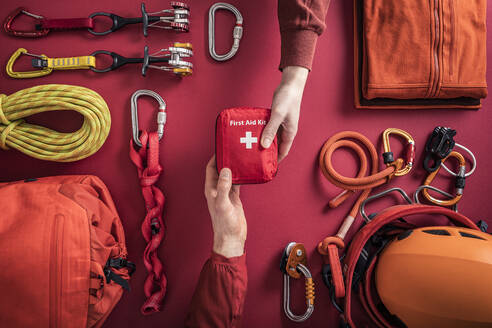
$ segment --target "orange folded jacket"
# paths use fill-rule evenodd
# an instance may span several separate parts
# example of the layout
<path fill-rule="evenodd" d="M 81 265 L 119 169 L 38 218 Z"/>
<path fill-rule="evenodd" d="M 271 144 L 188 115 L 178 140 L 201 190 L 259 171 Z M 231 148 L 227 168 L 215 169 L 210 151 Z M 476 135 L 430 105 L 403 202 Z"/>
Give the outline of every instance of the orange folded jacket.
<path fill-rule="evenodd" d="M 413 103 L 419 106 L 452 107 L 461 104 L 465 107 L 480 104 L 479 99 L 487 97 L 486 69 L 486 0 L 356 0 L 356 17 L 358 21 L 356 36 L 360 41 L 356 47 L 360 57 L 358 65 L 360 84 L 360 96 L 366 100 L 380 99 L 382 104 L 389 103 L 397 107 Z"/>

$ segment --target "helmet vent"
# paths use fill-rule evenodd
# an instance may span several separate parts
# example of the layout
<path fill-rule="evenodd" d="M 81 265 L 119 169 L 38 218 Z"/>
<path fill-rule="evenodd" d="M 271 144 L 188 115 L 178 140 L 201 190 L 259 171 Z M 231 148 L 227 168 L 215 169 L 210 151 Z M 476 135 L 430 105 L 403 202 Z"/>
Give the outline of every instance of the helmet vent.
<path fill-rule="evenodd" d="M 452 235 L 446 230 L 440 229 L 432 229 L 430 230 L 423 230 L 424 233 L 426 233 L 434 235 L 448 236 Z"/>
<path fill-rule="evenodd" d="M 459 231 L 461 232 L 459 232 L 462 237 L 473 238 L 482 240 L 486 240 L 485 239 L 476 235 L 465 232 Z"/>

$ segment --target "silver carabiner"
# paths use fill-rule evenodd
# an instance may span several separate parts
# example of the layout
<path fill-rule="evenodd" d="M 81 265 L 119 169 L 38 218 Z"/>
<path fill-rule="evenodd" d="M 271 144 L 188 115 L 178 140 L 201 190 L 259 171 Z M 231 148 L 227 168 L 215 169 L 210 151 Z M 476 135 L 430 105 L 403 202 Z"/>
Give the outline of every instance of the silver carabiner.
<path fill-rule="evenodd" d="M 420 185 L 416 190 L 414 194 L 414 202 L 418 204 L 421 204 L 419 197 L 419 194 L 423 191 L 421 190 L 428 189 L 434 191 L 442 195 L 451 199 L 455 197 L 449 193 L 433 186 L 427 185 Z M 456 212 L 458 212 L 458 208 L 457 203 L 450 208 Z"/>
<path fill-rule="evenodd" d="M 306 257 L 306 252 L 303 244 L 292 242 L 288 244 L 283 253 L 281 261 L 281 270 L 283 273 L 283 305 L 286 316 L 291 320 L 295 322 L 302 322 L 308 319 L 312 314 L 314 310 L 314 284 L 312 280 L 312 276 L 309 270 L 306 266 L 307 262 Z M 292 312 L 290 308 L 290 277 L 297 278 L 301 277 L 301 272 L 304 276 L 306 281 L 306 298 L 307 308 L 305 313 L 301 315 L 297 315 Z"/>
<path fill-rule="evenodd" d="M 366 222 L 370 222 L 373 218 L 373 214 L 372 214 L 368 216 L 365 211 L 365 205 L 375 199 L 380 198 L 392 192 L 398 192 L 402 197 L 408 204 L 412 204 L 412 201 L 405 191 L 400 188 L 391 188 L 377 194 L 371 196 L 367 198 L 361 203 L 360 207 L 360 211 L 361 215 L 364 219 Z"/>
<path fill-rule="evenodd" d="M 160 140 L 162 139 L 164 131 L 164 126 L 166 122 L 166 104 L 164 100 L 160 95 L 153 91 L 149 90 L 141 89 L 143 90 L 138 90 L 132 95 L 131 100 L 132 131 L 133 135 L 133 139 L 134 143 L 141 147 L 143 146 L 139 139 L 138 109 L 137 101 L 140 96 L 148 96 L 152 97 L 159 102 L 159 108 L 157 118 L 157 132 Z"/>
<path fill-rule="evenodd" d="M 243 18 L 241 14 L 237 8 L 232 5 L 227 3 L 223 3 L 219 2 L 211 6 L 209 10 L 209 52 L 212 58 L 218 61 L 225 61 L 233 57 L 237 53 L 243 33 Z M 236 25 L 233 31 L 233 43 L 232 47 L 228 53 L 221 55 L 217 54 L 215 48 L 215 12 L 220 9 L 224 9 L 229 11 L 233 13 L 236 17 Z"/>

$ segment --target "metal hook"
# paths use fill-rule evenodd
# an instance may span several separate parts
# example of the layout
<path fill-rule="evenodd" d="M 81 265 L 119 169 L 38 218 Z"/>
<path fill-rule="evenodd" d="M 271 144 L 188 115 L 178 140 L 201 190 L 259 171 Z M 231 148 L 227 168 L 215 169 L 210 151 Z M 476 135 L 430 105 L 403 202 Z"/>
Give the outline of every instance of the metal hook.
<path fill-rule="evenodd" d="M 138 90 L 132 95 L 131 100 L 132 131 L 133 135 L 133 142 L 142 148 L 142 144 L 139 139 L 139 134 L 138 111 L 138 98 L 141 96 L 148 96 L 152 97 L 159 102 L 159 108 L 157 118 L 157 132 L 160 140 L 162 139 L 164 131 L 164 126 L 166 122 L 166 104 L 164 100 L 160 95 L 153 91 L 149 90 L 141 89 L 143 90 Z"/>
<path fill-rule="evenodd" d="M 400 188 L 391 188 L 377 194 L 371 196 L 367 198 L 361 203 L 360 207 L 360 211 L 361 215 L 364 219 L 366 222 L 370 222 L 375 214 L 372 214 L 368 216 L 365 211 L 365 207 L 367 203 L 372 201 L 375 199 L 380 198 L 392 192 L 398 192 L 402 197 L 408 204 L 412 204 L 412 201 L 405 191 Z"/>
<path fill-rule="evenodd" d="M 233 57 L 237 53 L 243 33 L 243 18 L 241 14 L 237 8 L 232 5 L 227 3 L 222 3 L 220 2 L 213 4 L 209 10 L 209 52 L 212 58 L 218 61 L 225 61 Z M 236 25 L 233 31 L 233 43 L 232 47 L 228 53 L 221 55 L 217 54 L 215 48 L 215 12 L 219 9 L 224 9 L 229 11 L 233 13 L 236 17 Z"/>
<path fill-rule="evenodd" d="M 395 172 L 395 176 L 401 176 L 405 175 L 410 172 L 413 166 L 413 162 L 415 157 L 415 142 L 411 135 L 405 131 L 400 129 L 394 128 L 389 128 L 384 131 L 382 136 L 383 140 L 384 153 L 383 154 L 384 163 L 388 166 L 392 165 L 395 160 L 392 152 L 391 151 L 389 137 L 392 134 L 397 135 L 402 137 L 407 140 L 406 159 L 406 166 L 403 168 Z"/>
<path fill-rule="evenodd" d="M 9 34 L 13 36 L 22 37 L 41 37 L 46 35 L 49 33 L 49 29 L 39 29 L 36 25 L 34 30 L 16 30 L 12 28 L 13 21 L 20 15 L 23 14 L 31 17 L 37 20 L 41 20 L 45 17 L 31 13 L 24 7 L 19 7 L 9 14 L 4 21 L 4 30 Z"/>
<path fill-rule="evenodd" d="M 418 204 L 422 204 L 421 203 L 419 199 L 419 194 L 422 190 L 429 189 L 439 193 L 447 197 L 451 198 L 455 197 L 449 193 L 435 187 L 428 185 L 422 185 L 417 188 L 414 194 L 414 202 Z M 456 203 L 450 207 L 456 212 L 458 212 L 458 210 L 457 203 Z"/>
<path fill-rule="evenodd" d="M 312 280 L 312 276 L 308 268 L 306 267 L 307 263 L 307 258 L 306 251 L 303 244 L 292 242 L 287 245 L 284 251 L 281 259 L 280 268 L 284 275 L 284 285 L 283 292 L 284 296 L 283 305 L 286 316 L 291 320 L 295 322 L 302 322 L 308 319 L 314 311 L 314 284 Z M 307 308 L 305 313 L 301 315 L 297 315 L 292 312 L 290 308 L 290 277 L 297 279 L 301 277 L 301 272 L 304 276 L 306 281 L 306 298 Z"/>

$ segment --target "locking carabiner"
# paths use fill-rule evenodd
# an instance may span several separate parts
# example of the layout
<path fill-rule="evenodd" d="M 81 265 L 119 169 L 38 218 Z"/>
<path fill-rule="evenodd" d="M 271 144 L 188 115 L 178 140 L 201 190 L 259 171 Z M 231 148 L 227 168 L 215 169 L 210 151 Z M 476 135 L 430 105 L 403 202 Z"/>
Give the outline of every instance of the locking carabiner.
<path fill-rule="evenodd" d="M 422 192 L 425 198 L 430 202 L 436 205 L 442 206 L 446 206 L 450 207 L 455 205 L 459 202 L 463 195 L 465 184 L 466 162 L 463 156 L 459 153 L 455 151 L 451 151 L 442 161 L 443 164 L 447 159 L 454 157 L 459 163 L 459 170 L 456 175 L 455 188 L 455 195 L 449 199 L 445 200 L 438 199 L 431 196 L 426 188 L 423 189 Z M 424 183 L 425 186 L 429 186 L 439 171 L 440 165 L 436 170 L 430 173 L 425 180 Z"/>
<path fill-rule="evenodd" d="M 6 33 L 13 36 L 22 37 L 40 37 L 44 36 L 48 34 L 50 30 L 45 28 L 39 28 L 38 25 L 40 20 L 45 17 L 31 13 L 24 7 L 19 7 L 9 14 L 4 21 L 3 27 Z M 31 30 L 17 30 L 13 29 L 12 25 L 14 20 L 22 14 L 26 15 L 35 19 L 37 24 L 35 25 L 35 29 Z"/>
<path fill-rule="evenodd" d="M 131 108 L 132 126 L 133 142 L 140 147 L 142 147 L 142 143 L 140 142 L 139 135 L 138 110 L 138 98 L 141 96 L 149 96 L 155 99 L 159 104 L 159 108 L 157 116 L 157 132 L 160 141 L 162 139 L 164 131 L 164 127 L 166 122 L 166 104 L 164 100 L 160 95 L 153 91 L 149 90 L 141 89 L 143 90 L 138 90 L 132 95 L 131 100 Z"/>
<path fill-rule="evenodd" d="M 284 286 L 283 291 L 284 297 L 283 302 L 284 312 L 289 319 L 295 322 L 302 322 L 308 319 L 314 311 L 314 284 L 311 273 L 307 267 L 307 254 L 304 245 L 299 243 L 291 242 L 287 246 L 283 252 L 280 264 L 280 268 L 284 275 Z M 301 278 L 301 274 L 305 276 L 306 298 L 307 308 L 305 313 L 301 315 L 295 315 L 290 308 L 290 277 L 297 279 Z"/>
<path fill-rule="evenodd" d="M 237 8 L 232 5 L 227 3 L 223 3 L 219 2 L 211 6 L 209 10 L 209 52 L 212 58 L 218 61 L 225 61 L 233 57 L 237 53 L 243 33 L 243 18 L 241 14 Z M 217 54 L 215 48 L 215 12 L 220 9 L 224 9 L 229 11 L 233 13 L 236 17 L 236 24 L 233 31 L 233 44 L 229 52 L 225 54 L 221 55 Z"/>
<path fill-rule="evenodd" d="M 115 31 L 127 25 L 141 23 L 143 27 L 143 32 L 144 36 L 148 36 L 148 27 L 156 27 L 166 29 L 171 29 L 182 32 L 189 32 L 189 19 L 190 11 L 188 6 L 181 2 L 171 2 L 172 9 L 167 9 L 152 13 L 147 13 L 144 2 L 141 5 L 141 10 L 142 16 L 134 18 L 127 18 L 119 16 L 115 14 L 104 12 L 97 12 L 90 15 L 89 18 L 93 19 L 98 16 L 102 16 L 109 17 L 112 21 L 112 25 L 107 31 L 96 32 L 92 27 L 87 30 L 94 35 L 105 35 Z M 167 14 L 165 13 L 172 14 L 172 16 L 163 16 L 160 14 Z"/>
<path fill-rule="evenodd" d="M 393 152 L 391 152 L 389 137 L 392 134 L 397 135 L 404 138 L 407 142 L 406 149 L 406 165 L 401 169 L 395 171 L 394 176 L 402 176 L 408 174 L 412 168 L 415 156 L 415 142 L 411 135 L 405 131 L 400 129 L 394 128 L 389 128 L 384 131 L 382 136 L 383 142 L 384 153 L 382 154 L 384 162 L 387 166 L 394 165 L 395 162 Z"/>

